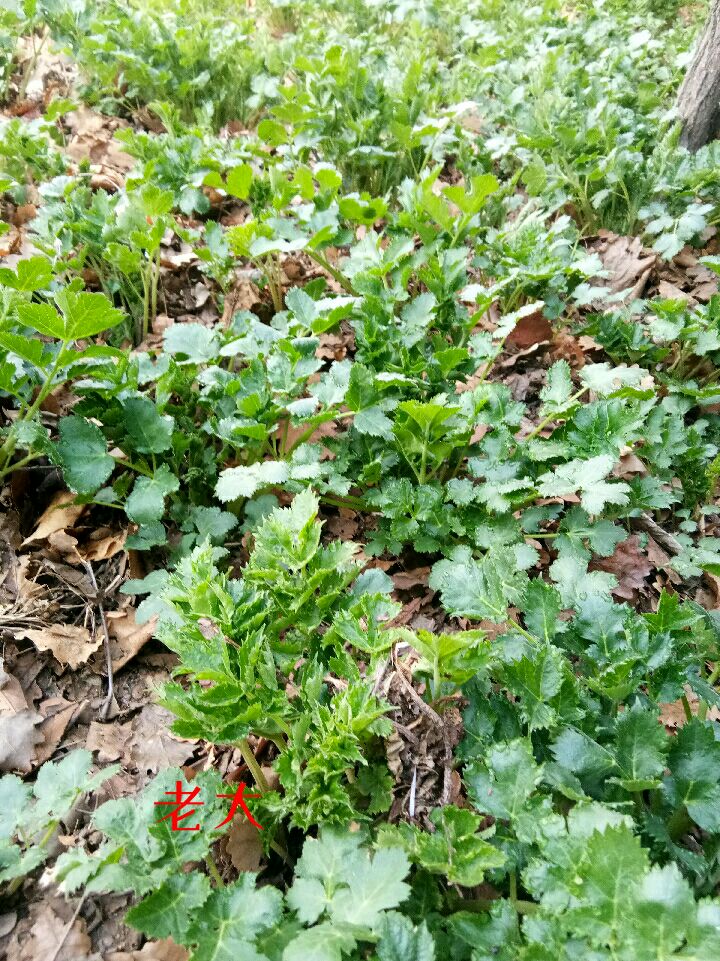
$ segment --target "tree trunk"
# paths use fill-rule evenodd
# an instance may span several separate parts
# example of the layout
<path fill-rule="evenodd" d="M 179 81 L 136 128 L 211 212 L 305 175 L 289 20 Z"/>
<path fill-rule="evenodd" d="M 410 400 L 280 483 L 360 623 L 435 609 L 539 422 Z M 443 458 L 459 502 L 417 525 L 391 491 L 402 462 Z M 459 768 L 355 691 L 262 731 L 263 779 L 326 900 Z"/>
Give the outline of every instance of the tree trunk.
<path fill-rule="evenodd" d="M 683 128 L 681 142 L 685 147 L 694 152 L 716 136 L 720 130 L 720 0 L 713 0 L 705 28 L 678 95 L 678 109 Z"/>

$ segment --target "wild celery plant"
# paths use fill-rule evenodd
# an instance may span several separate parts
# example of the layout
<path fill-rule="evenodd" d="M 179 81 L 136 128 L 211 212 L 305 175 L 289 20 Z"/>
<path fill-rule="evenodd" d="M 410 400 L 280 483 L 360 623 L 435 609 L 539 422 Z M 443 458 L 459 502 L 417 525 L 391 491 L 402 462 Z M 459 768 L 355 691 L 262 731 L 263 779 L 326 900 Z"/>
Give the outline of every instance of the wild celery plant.
<path fill-rule="evenodd" d="M 58 178 L 45 187 L 45 204 L 32 224 L 35 243 L 49 256 L 53 257 L 55 273 L 73 279 L 88 271 L 107 296 L 120 301 L 132 318 L 135 344 L 144 341 L 157 314 L 160 277 L 161 243 L 166 232 L 176 224 L 170 213 L 174 195 L 150 183 L 143 183 L 130 192 L 110 195 L 103 190 L 92 190 L 84 179 Z"/>
<path fill-rule="evenodd" d="M 178 565 L 124 585 L 125 592 L 148 594 L 136 617 L 160 616 L 160 635 L 179 658 L 178 675 L 161 692 L 180 736 L 241 751 L 265 850 L 262 878 L 234 875 L 220 831 L 228 790 L 216 772 L 165 772 L 138 798 L 110 802 L 95 813 L 96 850 L 69 849 L 53 873 L 66 891 L 131 891 L 135 903 L 127 919 L 150 938 L 171 938 L 197 961 L 244 958 L 260 961 L 499 961 L 705 959 L 719 953 L 720 802 L 718 617 L 693 601 L 696 579 L 720 572 L 720 543 L 714 534 L 720 441 L 717 401 L 717 305 L 639 304 L 588 321 L 597 343 L 581 356 L 567 329 L 597 300 L 598 259 L 585 254 L 588 234 L 602 228 L 638 232 L 664 258 L 707 240 L 720 206 L 714 145 L 692 157 L 679 150 L 669 108 L 693 37 L 685 24 L 605 3 L 334 0 L 299 5 L 265 0 L 238 15 L 194 0 L 164 0 L 156 10 L 53 3 L 52 31 L 77 53 L 94 106 L 134 118 L 122 140 L 140 163 L 115 195 L 91 189 L 87 164 L 68 179 L 34 132 L 9 128 L 20 159 L 9 172 L 10 189 L 46 177 L 32 234 L 53 259 L 54 272 L 37 259 L 4 274 L 2 388 L 12 396 L 3 472 L 42 454 L 59 467 L 79 501 L 122 511 L 133 526 L 125 545 Z M 177 318 L 158 347 L 127 356 L 97 344 L 76 317 L 117 310 L 76 286 L 80 275 L 127 309 L 141 342 L 162 299 L 157 263 L 165 228 L 193 244 L 220 304 L 238 266 L 265 280 L 257 303 L 214 327 Z M 202 831 L 173 832 L 154 806 L 179 784 L 183 792 L 201 791 Z M 322 536 L 319 506 L 353 510 L 362 546 Z M 72 379 L 73 410 L 49 436 L 39 416 L 55 384 Z M 507 357 L 516 330 L 541 314 L 552 323 L 551 344 Z M 421 554 L 431 571 L 406 590 L 425 607 L 401 612 L 389 592 Z M 653 523 L 673 531 L 666 560 L 644 540 Z M 3 861 L 22 862 L 31 845 L 18 833 Z M 152 113 L 166 128 L 159 136 L 139 130 Z M 663 567 L 664 591 L 644 570 Z M 387 556 L 361 574 L 366 555 Z"/>
<path fill-rule="evenodd" d="M 0 345 L 4 349 L 0 371 L 0 387 L 14 399 L 18 414 L 4 433 L 0 454 L 0 478 L 40 457 L 54 454 L 48 432 L 39 421 L 42 404 L 57 387 L 83 374 L 102 377 L 104 364 L 111 379 L 116 379 L 126 356 L 118 349 L 97 345 L 80 348 L 78 343 L 115 327 L 123 320 L 122 312 L 114 308 L 103 295 L 83 292 L 69 286 L 55 292 L 52 303 L 30 303 L 29 296 L 34 292 L 49 289 L 53 280 L 51 265 L 44 257 L 35 257 L 19 262 L 16 272 L 4 267 L 0 272 L 2 319 L 0 323 Z M 61 446 L 65 444 L 69 458 L 76 465 L 79 475 L 92 474 L 94 466 L 104 471 L 104 461 L 112 462 L 105 452 L 96 459 L 87 444 L 89 430 L 94 436 L 99 430 L 88 423 L 86 431 L 77 432 L 69 427 L 79 419 L 67 418 L 61 424 Z M 25 451 L 19 460 L 13 460 L 16 450 Z M 37 334 L 43 335 L 47 340 L 38 339 Z M 62 457 L 61 447 L 56 450 Z"/>
<path fill-rule="evenodd" d="M 29 785 L 13 774 L 7 774 L 0 779 L 0 798 L 2 802 L 2 820 L 0 824 L 0 884 L 7 885 L 5 893 L 9 896 L 19 889 L 25 877 L 45 862 L 50 855 L 51 842 L 59 832 L 61 824 L 84 794 L 92 792 L 117 771 L 117 766 L 107 767 L 95 774 L 90 775 L 91 755 L 87 750 L 75 750 L 59 761 L 43 764 L 33 785 Z"/>
<path fill-rule="evenodd" d="M 382 625 L 400 609 L 387 598 L 388 578 L 375 572 L 359 577 L 360 567 L 353 558 L 359 547 L 348 541 L 321 546 L 317 498 L 309 491 L 296 496 L 291 507 L 270 512 L 255 531 L 253 550 L 240 579 L 228 579 L 214 566 L 219 553 L 208 546 L 196 548 L 170 578 L 161 600 L 170 608 L 160 633 L 165 644 L 178 654 L 185 683 L 172 682 L 164 687 L 161 701 L 177 715 L 173 730 L 182 735 L 238 745 L 263 795 L 256 809 L 267 819 L 270 838 L 284 821 L 307 830 L 311 825 L 346 822 L 350 818 L 364 819 L 389 805 L 388 780 L 380 746 L 393 728 L 386 716 L 389 706 L 373 695 L 344 646 L 348 644 L 367 657 L 369 671 L 393 643 L 394 633 Z M 270 791 L 246 741 L 250 733 L 274 740 L 280 752 L 275 765 L 282 789 Z M 336 671 L 345 680 L 338 690 L 328 688 L 324 679 L 328 670 Z M 287 683 L 292 672 L 294 693 L 288 696 Z M 359 777 L 364 768 L 373 777 Z"/>
<path fill-rule="evenodd" d="M 21 37 L 30 37 L 31 53 L 25 60 L 17 82 L 17 101 L 22 102 L 25 98 L 28 84 L 42 52 L 49 38 L 45 28 L 44 15 L 46 11 L 44 5 L 36 0 L 12 0 L 4 5 L 0 13 L 0 103 L 7 103 L 9 96 L 12 82 L 18 66 L 16 59 L 18 52 L 18 42 Z"/>
<path fill-rule="evenodd" d="M 46 19 L 56 38 L 67 46 L 81 69 L 85 81 L 84 98 L 109 113 L 127 113 L 153 101 L 166 101 L 177 106 L 187 123 L 198 122 L 217 130 L 229 121 L 248 119 L 251 114 L 252 77 L 263 70 L 265 35 L 254 30 L 251 21 L 236 10 L 232 15 L 180 0 L 165 0 L 161 6 L 150 9 L 145 5 L 133 2 L 129 7 L 114 0 L 106 0 L 100 7 L 59 4 L 50 8 Z"/>

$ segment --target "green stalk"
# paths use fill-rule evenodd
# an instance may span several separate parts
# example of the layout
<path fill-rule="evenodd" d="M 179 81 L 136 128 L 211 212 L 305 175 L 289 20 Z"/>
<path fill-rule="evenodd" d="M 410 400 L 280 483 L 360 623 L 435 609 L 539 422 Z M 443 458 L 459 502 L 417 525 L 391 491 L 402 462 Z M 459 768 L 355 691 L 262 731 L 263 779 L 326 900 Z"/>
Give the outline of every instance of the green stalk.
<path fill-rule="evenodd" d="M 701 699 L 698 711 L 698 718 L 703 721 L 706 721 L 709 706 L 707 701 L 705 699 Z M 720 664 L 719 662 L 707 679 L 707 683 L 712 687 L 714 686 L 720 676 Z"/>
<path fill-rule="evenodd" d="M 430 425 L 428 425 L 425 430 L 423 441 L 423 448 L 421 457 L 421 461 L 419 478 L 419 483 L 421 484 L 425 483 L 426 477 L 426 469 L 427 455 L 430 437 Z"/>
<path fill-rule="evenodd" d="M 317 251 L 308 248 L 304 251 L 320 266 L 348 293 L 354 295 L 355 292 L 350 281 L 321 254 Z"/>
<path fill-rule="evenodd" d="M 161 259 L 161 247 L 158 245 L 153 266 L 151 279 L 150 294 L 151 301 L 150 304 L 150 318 L 153 323 L 157 319 L 157 309 L 158 287 L 160 275 Z"/>
<path fill-rule="evenodd" d="M 683 693 L 681 700 L 685 715 L 687 720 L 692 722 L 693 718 L 693 714 L 687 695 Z"/>
<path fill-rule="evenodd" d="M 339 508 L 374 513 L 374 511 L 370 511 L 360 498 L 353 497 L 349 495 L 339 496 L 321 495 L 320 499 L 322 503 Z"/>
<path fill-rule="evenodd" d="M 256 785 L 262 794 L 268 793 L 270 789 L 249 743 L 246 737 L 239 740 L 234 745 L 239 749 L 245 762 L 253 777 Z"/>
<path fill-rule="evenodd" d="M 43 385 L 37 395 L 36 399 L 26 411 L 20 415 L 17 422 L 25 422 L 31 419 L 40 407 L 53 388 L 55 376 L 60 368 L 62 355 L 71 341 L 64 341 L 47 376 Z M 15 450 L 16 444 L 15 438 L 10 434 L 0 449 L 0 468 L 2 468 L 2 476 L 10 472 L 6 467 Z"/>
<path fill-rule="evenodd" d="M 334 417 L 329 417 L 324 421 L 319 421 L 306 429 L 284 453 L 284 458 L 288 457 L 302 444 L 307 441 L 322 423 Z M 344 411 L 333 416 L 339 420 L 354 416 L 355 411 Z"/>
<path fill-rule="evenodd" d="M 149 301 L 150 297 L 149 288 L 149 278 L 147 270 L 143 270 L 141 274 L 143 289 L 143 313 L 141 329 L 139 331 L 136 324 L 136 336 L 139 344 L 147 337 L 149 329 Z"/>
<path fill-rule="evenodd" d="M 523 443 L 526 443 L 535 437 L 550 423 L 554 420 L 559 419 L 565 415 L 557 414 L 550 414 L 540 422 L 532 432 L 524 438 Z M 580 398 L 589 388 L 588 387 L 584 387 L 571 396 L 570 403 Z"/>
<path fill-rule="evenodd" d="M 221 888 L 225 886 L 214 859 L 211 852 L 208 852 L 205 858 L 206 865 L 211 876 L 215 882 L 217 888 Z"/>

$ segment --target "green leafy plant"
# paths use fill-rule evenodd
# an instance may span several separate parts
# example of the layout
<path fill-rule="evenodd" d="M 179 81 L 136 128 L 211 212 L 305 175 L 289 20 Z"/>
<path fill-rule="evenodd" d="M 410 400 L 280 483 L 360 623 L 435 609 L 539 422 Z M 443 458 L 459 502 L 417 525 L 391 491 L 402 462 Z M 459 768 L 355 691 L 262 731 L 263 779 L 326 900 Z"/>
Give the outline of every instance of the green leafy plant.
<path fill-rule="evenodd" d="M 108 767 L 95 774 L 90 775 L 91 755 L 85 750 L 75 750 L 60 761 L 42 764 L 34 784 L 28 785 L 15 775 L 7 774 L 0 779 L 0 798 L 2 802 L 2 820 L 0 824 L 0 883 L 7 884 L 7 895 L 14 893 L 20 886 L 24 878 L 51 857 L 52 844 L 61 823 L 70 813 L 82 796 L 97 789 L 105 780 L 117 771 L 117 767 Z"/>
<path fill-rule="evenodd" d="M 14 398 L 18 407 L 18 416 L 5 432 L 0 452 L 0 478 L 37 457 L 53 453 L 48 432 L 40 423 L 39 414 L 42 404 L 56 387 L 84 373 L 91 377 L 108 372 L 114 382 L 118 372 L 114 361 L 124 362 L 124 355 L 116 349 L 97 345 L 80 350 L 76 344 L 111 328 L 122 322 L 123 314 L 111 305 L 103 295 L 81 292 L 71 287 L 61 289 L 54 296 L 54 303 L 30 303 L 27 295 L 50 286 L 52 279 L 50 264 L 43 256 L 22 261 L 15 272 L 3 267 L 0 277 L 3 288 L 3 320 L 0 329 L 0 343 L 7 354 L 0 368 L 2 389 Z M 104 481 L 112 469 L 113 461 L 104 450 L 97 450 L 96 438 L 101 435 L 97 427 L 76 417 L 68 417 L 60 423 L 60 442 L 55 451 L 79 489 L 87 487 L 89 477 L 103 476 Z M 17 449 L 26 451 L 20 461 L 12 460 Z M 39 339 L 37 333 L 49 339 L 47 343 Z M 34 331 L 34 338 L 27 336 L 27 330 Z"/>

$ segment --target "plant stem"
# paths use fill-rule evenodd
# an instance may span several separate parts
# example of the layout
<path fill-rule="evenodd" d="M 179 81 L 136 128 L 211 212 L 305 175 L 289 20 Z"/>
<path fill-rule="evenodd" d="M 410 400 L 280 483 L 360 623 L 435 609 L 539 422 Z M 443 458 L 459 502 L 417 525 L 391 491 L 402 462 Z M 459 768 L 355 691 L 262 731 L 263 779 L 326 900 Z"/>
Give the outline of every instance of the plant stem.
<path fill-rule="evenodd" d="M 242 738 L 234 744 L 240 751 L 244 760 L 254 779 L 256 785 L 262 794 L 267 793 L 270 789 L 249 743 L 247 738 Z"/>
<path fill-rule="evenodd" d="M 307 248 L 305 252 L 320 266 L 348 293 L 354 295 L 355 292 L 350 281 L 321 254 L 317 251 Z"/>
<path fill-rule="evenodd" d="M 150 321 L 155 322 L 157 315 L 157 307 L 158 287 L 160 275 L 161 257 L 161 249 L 159 244 L 153 265 L 150 288 Z M 145 336 L 148 335 L 146 330 Z"/>
<path fill-rule="evenodd" d="M 685 715 L 687 720 L 692 722 L 693 718 L 693 714 L 687 695 L 683 693 L 681 700 Z"/>
<path fill-rule="evenodd" d="M 215 861 L 210 851 L 208 851 L 205 860 L 209 873 L 215 882 L 216 886 L 220 888 L 225 886 L 224 882 L 220 874 Z"/>
<path fill-rule="evenodd" d="M 538 435 L 549 423 L 565 416 L 561 414 L 550 414 L 542 420 L 532 432 L 524 438 L 523 443 L 526 443 Z M 568 403 L 573 402 L 581 397 L 589 388 L 588 387 L 584 387 L 570 397 Z"/>

